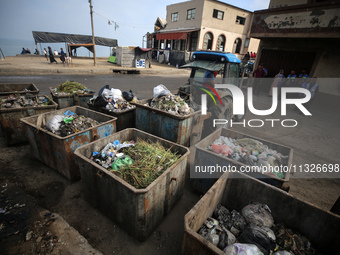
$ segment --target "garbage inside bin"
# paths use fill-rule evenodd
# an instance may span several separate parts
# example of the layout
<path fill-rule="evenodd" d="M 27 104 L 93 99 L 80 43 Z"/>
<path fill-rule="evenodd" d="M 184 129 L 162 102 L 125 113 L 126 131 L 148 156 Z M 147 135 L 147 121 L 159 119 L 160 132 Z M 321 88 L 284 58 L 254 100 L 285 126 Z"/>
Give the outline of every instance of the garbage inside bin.
<path fill-rule="evenodd" d="M 117 112 L 126 111 L 130 109 L 134 109 L 136 107 L 132 105 L 131 106 L 130 102 L 134 102 L 138 100 L 134 95 L 131 90 L 128 92 L 124 91 L 122 94 L 121 90 L 112 88 L 110 90 L 109 85 L 105 85 L 102 89 L 99 90 L 98 95 L 99 96 L 94 97 L 89 100 L 89 104 L 94 106 L 97 107 L 104 107 L 111 112 Z"/>
<path fill-rule="evenodd" d="M 318 254 L 308 239 L 293 231 L 285 228 L 283 224 L 279 223 L 275 225 L 270 209 L 267 205 L 254 202 L 241 208 L 242 215 L 235 210 L 230 211 L 219 203 L 214 211 L 212 217 L 208 217 L 199 230 L 198 233 L 206 239 L 228 254 L 261 254 L 268 255 L 275 251 L 281 251 L 277 255 L 284 254 L 304 254 L 309 255 Z M 238 230 L 236 233 L 231 230 Z M 288 253 L 281 253 L 285 251 Z"/>
<path fill-rule="evenodd" d="M 255 139 L 249 138 L 235 139 L 228 137 L 221 136 L 214 141 L 212 145 L 206 148 L 211 151 L 220 155 L 225 156 L 239 162 L 243 163 L 247 165 L 254 166 L 259 172 L 265 168 L 267 173 L 273 175 L 277 176 L 279 178 L 284 179 L 284 175 L 278 166 L 287 165 L 289 157 L 288 155 L 283 155 L 275 150 L 269 148 L 261 142 Z"/>
<path fill-rule="evenodd" d="M 146 105 L 175 115 L 187 115 L 193 113 L 194 111 L 180 96 L 174 95 L 163 85 L 161 84 L 154 88 L 154 96 L 150 104 L 150 106 L 147 102 Z"/>
<path fill-rule="evenodd" d="M 99 123 L 98 121 L 88 117 L 86 117 L 83 115 L 78 115 L 73 112 L 67 111 L 62 115 L 56 115 L 54 116 L 46 122 L 45 128 L 49 131 L 53 133 L 62 137 L 64 137 L 75 133 L 81 131 L 97 126 Z"/>
<path fill-rule="evenodd" d="M 171 152 L 170 149 L 166 149 L 158 142 L 154 142 L 137 139 L 137 141 L 117 141 L 107 144 L 100 152 L 96 151 L 92 153 L 91 160 L 112 172 L 136 188 L 141 189 L 145 188 L 149 185 L 163 173 L 167 169 L 177 161 L 181 157 L 176 153 Z"/>
<path fill-rule="evenodd" d="M 28 93 L 24 95 L 20 95 L 12 94 L 7 97 L 1 99 L 0 102 L 0 108 L 13 108 L 32 107 L 44 106 L 49 105 L 49 104 L 51 100 L 48 98 L 44 96 L 33 95 L 29 93 Z"/>
<path fill-rule="evenodd" d="M 59 85 L 55 88 L 52 89 L 55 95 L 62 96 L 66 95 L 81 94 L 89 94 L 94 92 L 88 90 L 87 87 L 86 87 L 80 83 L 73 81 L 69 81 L 67 80 L 66 82 Z"/>

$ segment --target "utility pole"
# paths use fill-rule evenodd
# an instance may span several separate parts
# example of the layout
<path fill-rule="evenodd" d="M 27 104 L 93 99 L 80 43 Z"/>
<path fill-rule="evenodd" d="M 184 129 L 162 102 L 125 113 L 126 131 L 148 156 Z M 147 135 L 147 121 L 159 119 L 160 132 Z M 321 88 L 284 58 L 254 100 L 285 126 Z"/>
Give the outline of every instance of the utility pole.
<path fill-rule="evenodd" d="M 92 8 L 93 8 L 92 4 L 92 0 L 89 0 L 90 6 L 91 23 L 92 31 L 92 37 L 93 49 L 94 65 L 95 67 L 96 65 L 96 61 L 95 46 L 94 28 L 93 23 L 93 12 Z"/>

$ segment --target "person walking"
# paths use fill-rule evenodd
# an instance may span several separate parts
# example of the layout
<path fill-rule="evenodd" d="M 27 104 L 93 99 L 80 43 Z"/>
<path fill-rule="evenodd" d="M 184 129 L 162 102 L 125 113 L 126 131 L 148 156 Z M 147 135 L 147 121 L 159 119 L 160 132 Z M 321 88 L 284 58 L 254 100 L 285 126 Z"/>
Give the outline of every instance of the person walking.
<path fill-rule="evenodd" d="M 261 64 L 259 64 L 257 69 L 253 72 L 253 78 L 255 78 L 253 84 L 253 94 L 256 94 L 257 97 L 261 88 L 261 86 L 262 80 L 265 74 L 265 73 Z"/>
<path fill-rule="evenodd" d="M 47 51 L 45 47 L 43 51 L 43 52 L 47 61 L 49 60 L 48 57 Z"/>
<path fill-rule="evenodd" d="M 48 46 L 48 50 L 49 54 L 50 64 L 54 62 L 56 62 L 57 65 L 59 63 L 55 60 L 53 52 L 50 46 Z"/>
<path fill-rule="evenodd" d="M 65 62 L 65 55 L 66 57 L 64 50 L 63 52 L 63 48 L 61 48 L 60 57 L 60 59 L 64 65 Z"/>
<path fill-rule="evenodd" d="M 284 74 L 284 70 L 282 69 L 280 69 L 279 73 L 275 75 L 274 80 L 271 87 L 269 94 L 269 96 L 272 96 L 272 92 L 273 88 L 277 87 L 280 88 L 281 88 L 281 87 L 283 80 L 284 76 L 285 78 Z"/>

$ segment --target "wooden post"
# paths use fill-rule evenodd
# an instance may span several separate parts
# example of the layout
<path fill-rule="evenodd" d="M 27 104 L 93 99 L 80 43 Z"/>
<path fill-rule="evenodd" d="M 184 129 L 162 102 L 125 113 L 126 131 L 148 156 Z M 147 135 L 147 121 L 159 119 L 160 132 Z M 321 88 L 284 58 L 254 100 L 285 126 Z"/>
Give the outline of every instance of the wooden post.
<path fill-rule="evenodd" d="M 92 37 L 93 49 L 94 65 L 95 67 L 96 65 L 96 61 L 95 46 L 94 28 L 93 23 L 93 12 L 92 8 L 93 8 L 92 4 L 92 0 L 89 0 L 90 6 L 91 23 L 92 33 Z"/>

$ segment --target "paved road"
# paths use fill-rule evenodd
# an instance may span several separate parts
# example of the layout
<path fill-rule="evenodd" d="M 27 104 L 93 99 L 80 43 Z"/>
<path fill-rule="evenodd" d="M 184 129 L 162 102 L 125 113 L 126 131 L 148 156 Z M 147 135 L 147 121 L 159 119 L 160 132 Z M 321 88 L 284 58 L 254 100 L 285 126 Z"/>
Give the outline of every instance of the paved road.
<path fill-rule="evenodd" d="M 155 76 L 147 75 L 133 75 L 115 74 L 113 75 L 60 75 L 38 76 L 0 76 L 0 83 L 34 83 L 40 90 L 40 94 L 50 94 L 49 87 L 54 87 L 68 80 L 72 81 L 73 80 L 79 82 L 92 90 L 97 91 L 102 87 L 107 84 L 112 88 L 117 88 L 123 91 L 131 89 L 139 99 L 152 98 L 153 88 L 160 84 L 164 84 L 170 91 L 175 92 L 177 91 L 178 87 L 186 83 L 189 75 L 184 74 Z"/>

